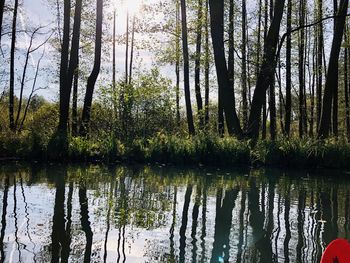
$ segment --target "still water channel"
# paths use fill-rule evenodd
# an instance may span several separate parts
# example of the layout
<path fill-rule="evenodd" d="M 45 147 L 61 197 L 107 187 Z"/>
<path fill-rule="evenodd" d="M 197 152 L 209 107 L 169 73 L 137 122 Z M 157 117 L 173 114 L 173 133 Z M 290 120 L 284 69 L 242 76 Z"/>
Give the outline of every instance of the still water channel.
<path fill-rule="evenodd" d="M 109 167 L 95 165 L 87 166 L 44 166 L 17 164 L 0 166 L 0 262 L 227 262 L 319 262 L 323 250 L 330 241 L 338 237 L 350 238 L 350 174 L 345 172 L 325 171 L 301 171 L 289 172 L 265 169 L 260 170 L 197 168 L 181 168 L 157 166 Z"/>

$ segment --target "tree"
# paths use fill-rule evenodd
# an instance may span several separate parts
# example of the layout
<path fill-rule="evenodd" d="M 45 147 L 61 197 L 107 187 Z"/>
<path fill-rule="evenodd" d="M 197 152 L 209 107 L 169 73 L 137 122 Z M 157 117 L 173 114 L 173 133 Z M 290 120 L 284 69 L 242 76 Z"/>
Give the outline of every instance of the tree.
<path fill-rule="evenodd" d="M 82 4 L 82 0 L 77 0 L 75 6 L 74 21 L 72 41 L 71 43 L 70 58 L 67 74 L 66 82 L 66 86 L 65 93 L 66 91 L 65 104 L 65 115 L 69 116 L 69 108 L 72 86 L 73 84 L 73 96 L 72 119 L 72 129 L 73 135 L 77 136 L 77 95 L 79 72 L 79 58 L 80 38 L 81 18 Z M 66 121 L 68 122 L 68 117 Z"/>
<path fill-rule="evenodd" d="M 277 120 L 276 122 L 277 115 L 276 104 L 276 100 L 275 95 L 276 97 L 275 90 L 275 73 L 273 73 L 271 77 L 272 77 L 269 89 L 269 98 L 270 118 L 270 132 L 271 140 L 275 140 L 277 131 Z M 270 0 L 270 18 L 271 22 L 273 20 L 273 16 L 274 2 L 273 0 Z"/>
<path fill-rule="evenodd" d="M 175 53 L 176 60 L 175 64 L 176 84 L 175 90 L 176 94 L 176 117 L 178 125 L 180 124 L 180 35 L 181 31 L 180 22 L 180 0 L 176 0 L 176 26 L 175 33 L 176 37 L 175 44 L 175 49 L 176 55 Z"/>
<path fill-rule="evenodd" d="M 4 10 L 5 0 L 0 0 L 0 43 L 1 41 L 2 26 L 3 18 Z"/>
<path fill-rule="evenodd" d="M 209 0 L 206 0 L 205 9 L 205 60 L 204 64 L 205 72 L 204 71 L 205 77 L 205 122 L 206 126 L 208 126 L 209 120 L 209 73 L 210 69 L 209 46 L 209 23 L 208 19 L 209 7 Z"/>
<path fill-rule="evenodd" d="M 319 129 L 321 117 L 322 103 L 322 95 L 323 73 L 323 54 L 324 50 L 323 29 L 323 24 L 322 22 L 318 24 L 317 32 L 318 32 L 317 44 L 318 42 L 317 51 L 317 78 L 316 99 L 316 105 L 317 125 L 317 129 Z M 322 19 L 323 15 L 323 0 L 319 0 L 317 1 L 318 11 L 318 20 Z"/>
<path fill-rule="evenodd" d="M 95 59 L 93 69 L 88 79 L 87 84 L 86 92 L 84 102 L 82 117 L 82 121 L 80 129 L 80 135 L 85 137 L 88 133 L 89 124 L 91 115 L 91 108 L 95 84 L 98 77 L 100 71 L 101 61 L 102 36 L 102 32 L 103 10 L 103 0 L 96 0 L 96 27 L 95 50 Z"/>
<path fill-rule="evenodd" d="M 349 48 L 347 45 L 344 50 L 344 88 L 345 102 L 346 122 L 346 132 L 348 140 L 350 140 L 350 112 L 349 93 Z M 347 44 L 348 42 L 348 26 L 346 26 L 345 33 L 345 37 Z"/>
<path fill-rule="evenodd" d="M 49 40 L 51 38 L 52 34 L 40 44 L 33 48 L 33 42 L 35 38 L 35 37 L 43 27 L 39 26 L 41 27 L 35 28 L 30 36 L 30 38 L 29 45 L 26 52 L 22 75 L 21 79 L 20 88 L 20 93 L 16 118 L 15 125 L 15 130 L 18 126 L 22 108 L 23 95 L 24 87 L 26 82 L 27 72 L 29 61 L 30 56 L 36 51 L 46 44 Z"/>
<path fill-rule="evenodd" d="M 246 23 L 247 17 L 246 4 L 246 0 L 242 0 L 242 75 L 241 79 L 242 87 L 242 103 L 243 123 L 243 129 L 247 129 L 248 115 L 248 109 L 247 88 L 247 38 Z"/>
<path fill-rule="evenodd" d="M 291 93 L 292 89 L 291 76 L 291 52 L 292 46 L 291 39 L 291 35 L 290 33 L 287 37 L 286 56 L 286 99 L 285 120 L 285 132 L 288 137 L 290 135 L 291 119 L 291 113 L 292 107 L 291 103 L 292 103 L 291 99 L 292 97 Z M 292 0 L 288 0 L 287 22 L 287 31 L 291 31 L 292 27 Z"/>
<path fill-rule="evenodd" d="M 14 87 L 15 67 L 15 60 L 14 62 L 15 56 L 16 40 L 17 22 L 18 2 L 18 0 L 15 0 L 13 13 L 12 32 L 11 41 L 10 62 L 10 79 L 9 100 L 9 118 L 10 128 L 13 132 L 15 130 L 14 113 Z"/>
<path fill-rule="evenodd" d="M 186 109 L 188 128 L 190 136 L 195 134 L 195 130 L 193 120 L 191 101 L 190 94 L 190 89 L 189 68 L 189 59 L 188 46 L 187 25 L 186 4 L 186 0 L 181 0 L 181 6 L 182 28 L 182 39 L 183 47 L 184 79 L 184 87 L 185 95 Z"/>
<path fill-rule="evenodd" d="M 299 55 L 298 59 L 299 81 L 299 138 L 303 137 L 305 128 L 304 125 L 305 116 L 304 99 L 305 93 L 304 95 L 305 85 L 305 71 L 304 67 L 305 61 L 304 55 L 305 57 L 305 31 L 304 27 L 305 23 L 305 8 L 306 10 L 305 0 L 300 0 L 299 3 L 299 25 L 301 29 L 300 28 L 299 34 L 298 49 Z"/>
<path fill-rule="evenodd" d="M 224 113 L 228 131 L 229 135 L 235 135 L 238 137 L 242 137 L 242 132 L 237 114 L 235 109 L 234 100 L 233 90 L 230 86 L 230 81 L 226 61 L 225 55 L 224 40 L 224 0 L 209 0 L 210 10 L 211 32 L 214 52 L 214 57 L 217 75 L 219 90 L 219 112 L 222 102 L 222 108 Z M 220 125 L 220 120 L 219 118 L 219 132 L 222 133 L 223 132 L 220 128 L 223 128 L 222 123 Z M 220 113 L 219 114 L 220 119 Z"/>
<path fill-rule="evenodd" d="M 348 0 L 341 0 L 338 12 L 338 16 L 336 17 L 334 34 L 332 46 L 330 56 L 326 81 L 323 100 L 321 120 L 318 135 L 320 138 L 324 138 L 328 137 L 330 133 L 331 121 L 332 104 L 332 100 L 334 96 L 335 85 L 337 85 L 337 68 L 338 62 L 341 46 L 345 25 L 347 11 L 348 5 Z"/>
<path fill-rule="evenodd" d="M 253 97 L 251 110 L 249 118 L 249 123 L 247 132 L 247 136 L 252 139 L 257 140 L 259 133 L 259 128 L 261 115 L 261 111 L 264 100 L 263 98 L 265 95 L 268 88 L 271 84 L 275 70 L 276 64 L 276 51 L 278 43 L 280 27 L 281 20 L 283 15 L 285 0 L 276 0 L 274 7 L 274 15 L 271 24 L 270 28 L 267 35 L 266 40 L 264 47 L 264 53 L 262 63 L 258 77 Z"/>
<path fill-rule="evenodd" d="M 130 86 L 132 81 L 133 65 L 134 49 L 135 32 L 135 15 L 133 15 L 132 27 L 131 38 L 131 46 L 130 57 L 129 74 L 129 84 Z"/>
<path fill-rule="evenodd" d="M 195 91 L 196 97 L 197 107 L 199 118 L 199 125 L 202 129 L 204 124 L 203 113 L 203 103 L 201 94 L 200 81 L 201 59 L 201 54 L 202 32 L 202 27 L 203 5 L 203 0 L 198 0 L 198 9 L 196 34 L 197 34 L 196 41 L 196 45 L 195 66 Z"/>
<path fill-rule="evenodd" d="M 234 2 L 235 1 L 231 0 L 229 2 L 229 31 L 228 36 L 229 34 L 229 40 L 228 69 L 228 73 L 229 75 L 231 88 L 233 89 L 234 101 L 234 106 L 235 104 L 235 89 L 234 85 L 235 79 L 234 75 L 235 69 L 235 56 L 234 51 L 235 53 L 234 46 Z"/>
<path fill-rule="evenodd" d="M 67 131 L 67 127 L 69 107 L 69 102 L 67 106 L 67 99 L 68 95 L 66 90 L 67 86 L 66 82 L 67 80 L 67 75 L 69 59 L 69 54 L 70 32 L 70 20 L 71 0 L 64 0 L 64 18 L 63 33 L 63 37 L 61 49 L 60 68 L 60 92 L 59 115 L 59 119 L 58 132 L 66 135 Z"/>
<path fill-rule="evenodd" d="M 339 63 L 338 63 L 334 65 L 336 67 L 335 74 L 334 90 L 333 99 L 332 120 L 333 128 L 332 126 L 333 134 L 334 136 L 338 136 L 338 110 L 339 82 Z M 333 0 L 333 11 L 335 16 L 337 13 L 338 6 L 337 5 L 338 0 Z M 336 27 L 336 20 L 334 20 L 334 30 Z"/>

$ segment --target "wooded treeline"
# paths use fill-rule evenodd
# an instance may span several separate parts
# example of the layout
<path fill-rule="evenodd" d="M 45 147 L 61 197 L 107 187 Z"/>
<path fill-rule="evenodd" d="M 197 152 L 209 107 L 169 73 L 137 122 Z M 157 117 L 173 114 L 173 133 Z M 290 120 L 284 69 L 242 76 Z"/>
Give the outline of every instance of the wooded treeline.
<path fill-rule="evenodd" d="M 29 45 L 22 68 L 16 62 L 18 23 L 19 0 L 0 0 L 1 37 L 6 36 L 9 47 L 8 62 L 0 67 L 10 67 L 0 103 L 8 102 L 8 128 L 15 133 L 22 131 L 32 96 L 37 92 L 36 79 L 40 73 L 40 59 L 37 63 L 37 70 L 30 74 L 26 70 L 31 54 L 40 51 L 47 43 L 56 48 L 56 61 L 59 68 L 56 80 L 59 88 L 58 119 L 56 137 L 79 136 L 88 136 L 91 131 L 93 108 L 98 104 L 105 109 L 107 118 L 101 128 L 107 126 L 121 138 L 137 134 L 132 128 L 143 121 L 145 127 L 151 118 L 162 119 L 154 131 L 178 129 L 186 122 L 188 134 L 205 133 L 216 133 L 256 140 L 269 138 L 274 141 L 277 136 L 291 136 L 319 138 L 323 139 L 332 136 L 350 138 L 350 109 L 349 100 L 350 82 L 349 65 L 350 61 L 348 0 L 316 0 L 312 2 L 304 0 L 247 1 L 221 0 L 169 0 L 164 3 L 145 1 L 139 13 L 126 13 L 126 31 L 119 39 L 115 32 L 119 22 L 116 13 L 123 2 L 104 0 L 89 1 L 75 0 L 53 1 L 49 4 L 56 13 L 57 18 L 53 30 L 40 33 L 45 27 L 39 27 L 31 31 Z M 173 74 L 174 87 L 169 83 L 165 89 L 155 91 L 151 101 L 146 101 L 146 97 L 140 94 L 136 103 L 136 90 L 148 91 L 150 86 L 158 87 L 159 71 L 154 71 L 147 80 L 137 72 L 148 71 L 135 65 L 135 61 L 140 55 L 137 50 L 157 50 L 153 53 L 166 69 L 167 74 Z M 117 80 L 116 44 L 125 44 L 125 75 Z M 34 79 L 29 98 L 24 99 L 23 93 L 28 78 Z M 163 16 L 156 21 L 148 21 L 149 16 L 163 11 Z M 107 87 L 103 96 L 95 97 L 99 86 Z M 81 61 L 88 58 L 91 69 L 83 69 Z M 35 34 L 40 34 L 42 42 L 34 46 Z M 154 37 L 166 34 L 167 40 L 157 42 Z M 23 72 L 21 80 L 17 82 L 15 70 Z M 91 53 L 82 54 L 87 42 Z M 77 89 L 85 85 L 84 91 L 79 95 Z M 81 28 L 90 25 L 90 31 Z M 162 94 L 162 103 L 156 100 Z M 184 101 L 181 97 L 183 83 Z M 146 135 L 144 129 L 138 136 Z M 3 16 L 12 21 L 3 21 Z M 182 107 L 186 113 L 182 118 Z M 107 68 L 101 74 L 101 67 Z M 79 96 L 84 99 L 79 104 Z M 171 96 L 166 93 L 174 95 L 174 103 Z M 20 96 L 15 95 L 17 88 Z M 146 14 L 142 19 L 139 14 Z M 104 59 L 110 55 L 111 59 Z"/>

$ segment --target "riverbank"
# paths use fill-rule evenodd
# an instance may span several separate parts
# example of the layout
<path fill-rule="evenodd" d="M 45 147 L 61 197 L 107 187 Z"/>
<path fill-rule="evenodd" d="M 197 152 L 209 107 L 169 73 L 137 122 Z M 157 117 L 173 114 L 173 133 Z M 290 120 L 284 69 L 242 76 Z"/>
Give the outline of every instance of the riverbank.
<path fill-rule="evenodd" d="M 20 134 L 22 135 L 0 136 L 0 159 L 15 159 L 59 162 L 65 161 L 70 162 L 90 162 L 113 163 L 127 162 L 172 164 L 177 165 L 195 165 L 199 164 L 215 166 L 272 166 L 300 168 L 317 168 L 350 169 L 350 144 L 342 140 L 328 140 L 322 141 L 310 139 L 279 139 L 275 141 L 259 141 L 253 148 L 248 141 L 243 141 L 228 137 L 221 138 L 216 136 L 198 136 L 187 138 L 176 136 L 168 136 L 160 134 L 150 139 L 139 139 L 125 145 L 118 140 L 110 137 L 95 139 L 69 138 L 68 154 L 64 161 L 62 158 L 52 158 L 54 149 L 48 150 L 48 143 L 30 134 Z"/>

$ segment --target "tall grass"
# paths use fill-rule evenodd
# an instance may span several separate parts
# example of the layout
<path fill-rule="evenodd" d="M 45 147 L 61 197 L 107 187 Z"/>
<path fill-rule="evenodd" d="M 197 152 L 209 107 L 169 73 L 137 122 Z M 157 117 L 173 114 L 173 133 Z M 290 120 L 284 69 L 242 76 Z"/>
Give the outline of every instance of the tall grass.
<path fill-rule="evenodd" d="M 320 167 L 350 169 L 350 144 L 343 140 L 328 139 L 323 141 L 311 139 L 292 139 L 280 138 L 275 141 L 259 141 L 253 148 L 249 142 L 230 137 L 221 138 L 215 135 L 205 135 L 201 134 L 193 137 L 159 134 L 149 139 L 138 139 L 125 145 L 114 137 L 106 134 L 97 138 L 68 138 L 68 152 L 67 161 L 85 161 L 118 162 L 122 161 L 153 162 L 181 165 L 190 164 L 200 164 L 218 166 L 267 166 L 304 167 Z M 29 132 L 23 132 L 18 134 L 0 133 L 0 157 L 15 157 L 25 159 L 48 160 L 48 138 Z"/>

